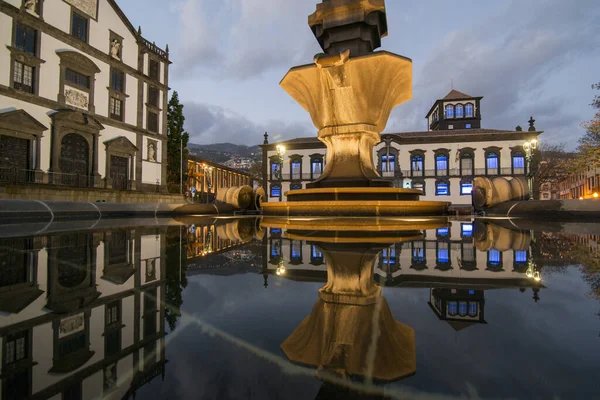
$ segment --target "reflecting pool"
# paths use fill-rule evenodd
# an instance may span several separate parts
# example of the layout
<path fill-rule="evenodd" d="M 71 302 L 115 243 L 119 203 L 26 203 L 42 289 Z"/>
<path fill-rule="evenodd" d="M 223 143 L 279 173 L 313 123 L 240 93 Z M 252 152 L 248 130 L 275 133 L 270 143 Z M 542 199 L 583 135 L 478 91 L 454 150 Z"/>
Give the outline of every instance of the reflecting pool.
<path fill-rule="evenodd" d="M 593 399 L 600 349 L 600 233 L 599 224 L 532 225 L 506 220 L 441 219 L 320 221 L 312 220 L 285 221 L 254 218 L 186 218 L 181 220 L 121 221 L 22 227 L 0 232 L 0 399 L 123 399 L 377 399 L 381 398 L 450 399 Z"/>

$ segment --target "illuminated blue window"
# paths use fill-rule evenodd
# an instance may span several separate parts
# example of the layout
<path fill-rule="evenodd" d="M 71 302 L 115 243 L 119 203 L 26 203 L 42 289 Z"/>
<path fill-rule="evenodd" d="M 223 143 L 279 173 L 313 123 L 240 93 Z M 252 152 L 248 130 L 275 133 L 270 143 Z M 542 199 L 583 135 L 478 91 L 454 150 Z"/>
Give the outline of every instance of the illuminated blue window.
<path fill-rule="evenodd" d="M 290 187 L 291 190 L 301 190 L 302 188 L 302 184 L 292 184 Z"/>
<path fill-rule="evenodd" d="M 281 194 L 281 187 L 278 185 L 274 185 L 272 186 L 271 187 L 271 197 L 279 197 Z"/>
<path fill-rule="evenodd" d="M 313 176 L 313 178 L 317 178 L 318 177 L 322 174 L 323 168 L 323 162 L 320 158 L 319 160 L 314 160 L 312 163 L 312 169 L 311 169 Z"/>
<path fill-rule="evenodd" d="M 389 159 L 386 153 L 386 155 L 381 155 L 381 160 L 382 172 L 393 172 L 395 169 L 395 156 L 393 155 L 389 155 Z"/>
<path fill-rule="evenodd" d="M 467 129 L 471 129 L 472 125 L 470 124 L 466 124 L 465 127 Z"/>
<path fill-rule="evenodd" d="M 271 248 L 271 256 L 273 257 L 277 257 L 281 256 L 281 250 L 280 243 L 278 242 L 273 242 Z"/>
<path fill-rule="evenodd" d="M 461 195 L 470 195 L 472 194 L 473 186 L 472 182 L 464 182 L 462 183 L 461 184 Z"/>
<path fill-rule="evenodd" d="M 459 315 L 463 317 L 467 315 L 467 303 L 465 302 L 460 302 L 459 305 Z"/>
<path fill-rule="evenodd" d="M 448 263 L 449 263 L 449 251 L 448 244 L 446 243 L 438 243 L 437 258 L 437 262 L 441 264 Z"/>
<path fill-rule="evenodd" d="M 488 262 L 490 265 L 497 266 L 501 264 L 501 252 L 495 249 L 493 249 L 488 251 Z"/>
<path fill-rule="evenodd" d="M 314 245 L 313 244 L 311 253 L 312 257 L 316 259 L 323 258 L 323 256 L 322 252 L 318 250 L 318 248 Z"/>
<path fill-rule="evenodd" d="M 525 167 L 525 157 L 520 153 L 515 153 L 513 156 L 513 168 L 520 168 L 524 169 Z"/>
<path fill-rule="evenodd" d="M 412 254 L 412 262 L 415 264 L 421 264 L 425 262 L 425 252 L 423 246 L 424 246 L 422 242 L 418 243 L 414 243 L 413 245 Z"/>
<path fill-rule="evenodd" d="M 472 118 L 474 114 L 474 109 L 473 104 L 467 104 L 465 107 L 465 113 L 467 118 Z"/>
<path fill-rule="evenodd" d="M 302 259 L 301 242 L 299 241 L 292 241 L 291 246 L 291 258 L 294 259 Z"/>
<path fill-rule="evenodd" d="M 463 109 L 464 109 L 462 105 L 457 105 L 455 109 L 456 118 L 461 118 L 465 115 L 463 113 Z"/>
<path fill-rule="evenodd" d="M 477 316 L 478 312 L 478 304 L 476 303 L 471 302 L 470 304 L 469 302 L 469 316 L 473 317 Z"/>
<path fill-rule="evenodd" d="M 499 163 L 498 154 L 494 153 L 489 153 L 486 158 L 486 164 L 488 169 L 496 169 L 499 167 Z"/>
<path fill-rule="evenodd" d="M 515 251 L 514 258 L 515 256 L 515 263 L 527 263 L 528 253 L 525 249 L 525 251 Z"/>
<path fill-rule="evenodd" d="M 278 178 L 279 176 L 279 170 L 280 164 L 278 163 L 272 163 L 271 166 L 271 174 L 273 178 Z"/>
<path fill-rule="evenodd" d="M 301 169 L 302 165 L 301 161 L 300 161 L 295 160 L 291 162 L 291 175 L 292 179 L 300 179 L 302 178 Z"/>
<path fill-rule="evenodd" d="M 446 109 L 446 117 L 447 119 L 454 118 L 454 107 L 451 105 L 447 105 L 445 111 Z"/>
<path fill-rule="evenodd" d="M 436 158 L 436 165 L 437 171 L 447 171 L 448 167 L 448 156 L 446 155 L 437 155 Z"/>
<path fill-rule="evenodd" d="M 280 235 L 281 233 L 281 229 L 279 228 L 271 228 L 270 233 L 271 231 L 271 235 L 278 234 Z"/>
<path fill-rule="evenodd" d="M 473 233 L 473 225 L 471 224 L 462 224 L 461 227 L 461 236 L 464 237 L 472 237 Z"/>
<path fill-rule="evenodd" d="M 449 235 L 449 228 L 447 227 L 443 228 L 441 228 L 437 229 L 437 236 L 446 237 Z"/>
<path fill-rule="evenodd" d="M 439 196 L 448 196 L 450 195 L 449 190 L 449 184 L 444 182 L 442 183 L 437 183 L 436 186 L 436 195 Z"/>
<path fill-rule="evenodd" d="M 412 157 L 411 164 L 412 171 L 423 171 L 423 157 L 419 155 L 420 156 L 416 156 Z"/>
<path fill-rule="evenodd" d="M 469 290 L 469 295 L 472 295 L 476 292 L 474 290 Z"/>
<path fill-rule="evenodd" d="M 447 306 L 448 310 L 448 315 L 453 316 L 457 315 L 457 303 L 455 302 L 448 302 Z"/>
<path fill-rule="evenodd" d="M 396 251 L 395 246 L 393 246 L 390 248 L 383 249 L 382 256 L 383 264 L 387 264 L 394 265 L 396 264 Z"/>

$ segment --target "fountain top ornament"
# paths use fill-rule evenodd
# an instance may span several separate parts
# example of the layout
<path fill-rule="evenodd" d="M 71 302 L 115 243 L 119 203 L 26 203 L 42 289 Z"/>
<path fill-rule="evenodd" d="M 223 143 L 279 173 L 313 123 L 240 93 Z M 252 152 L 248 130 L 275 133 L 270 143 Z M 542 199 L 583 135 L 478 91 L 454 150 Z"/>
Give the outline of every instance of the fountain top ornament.
<path fill-rule="evenodd" d="M 408 58 L 384 51 L 373 52 L 381 46 L 381 38 L 387 36 L 387 22 L 384 0 L 323 0 L 307 21 L 324 52 L 316 55 L 312 64 L 291 68 L 279 85 L 310 114 L 313 123 L 318 130 L 318 137 L 327 147 L 327 157 L 324 171 L 319 179 L 307 185 L 307 189 L 287 192 L 288 201 L 284 203 L 267 203 L 262 206 L 265 214 L 310 215 L 437 215 L 446 211 L 448 202 L 419 202 L 420 191 L 409 189 L 391 189 L 392 181 L 381 177 L 374 166 L 373 147 L 382 140 L 380 134 L 385 128 L 392 109 L 412 98 L 412 61 Z"/>

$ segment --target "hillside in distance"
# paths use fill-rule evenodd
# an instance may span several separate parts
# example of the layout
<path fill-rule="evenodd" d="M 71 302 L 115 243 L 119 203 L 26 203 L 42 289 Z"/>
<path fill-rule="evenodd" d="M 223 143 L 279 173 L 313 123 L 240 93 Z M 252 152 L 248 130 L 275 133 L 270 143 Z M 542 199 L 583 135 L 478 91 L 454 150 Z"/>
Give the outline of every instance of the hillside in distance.
<path fill-rule="evenodd" d="M 238 145 L 230 143 L 221 143 L 201 145 L 197 144 L 189 143 L 187 147 L 192 155 L 217 163 L 223 163 L 233 158 L 249 158 L 258 161 L 262 158 L 261 148 L 257 145 L 254 146 Z"/>

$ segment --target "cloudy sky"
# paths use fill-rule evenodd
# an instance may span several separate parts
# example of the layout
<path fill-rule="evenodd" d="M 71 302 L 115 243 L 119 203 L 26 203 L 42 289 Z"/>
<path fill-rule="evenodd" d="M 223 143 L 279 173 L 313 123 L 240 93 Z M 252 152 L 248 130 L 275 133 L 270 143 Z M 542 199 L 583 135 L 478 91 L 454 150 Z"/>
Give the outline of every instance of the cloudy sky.
<path fill-rule="evenodd" d="M 595 94 L 590 85 L 600 81 L 600 2 L 596 0 L 463 0 L 459 2 L 440 0 L 387 0 L 389 36 L 383 39 L 382 49 L 411 58 L 414 66 L 413 99 L 393 110 L 385 132 L 426 130 L 425 115 L 434 101 L 446 95 L 453 83 L 455 89 L 476 96 L 484 96 L 482 106 L 483 128 L 512 129 L 517 125 L 526 126 L 530 115 L 537 119 L 536 128 L 546 131 L 542 139 L 548 142 L 565 142 L 572 149 L 583 131 L 578 125 L 594 115 L 589 104 Z M 220 142 L 254 145 L 262 142 L 263 132 L 268 131 L 272 140 L 317 135 L 308 114 L 278 86 L 289 67 L 312 62 L 312 56 L 321 51 L 307 24 L 307 16 L 314 11 L 317 0 L 146 0 L 141 9 L 139 0 L 118 0 L 120 5 L 135 26 L 141 25 L 145 37 L 164 47 L 168 42 L 173 62 L 169 84 L 185 105 L 186 129 L 191 135 L 191 142 L 201 144 Z"/>

